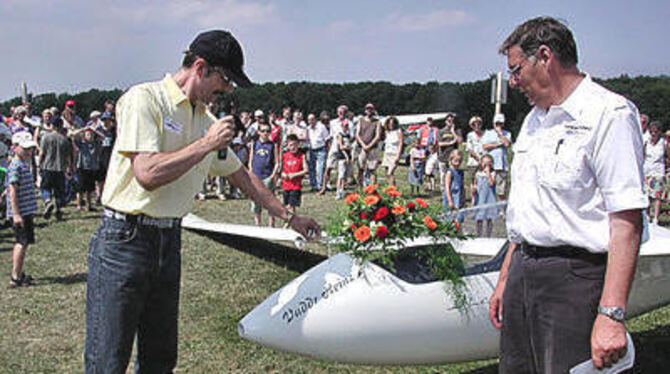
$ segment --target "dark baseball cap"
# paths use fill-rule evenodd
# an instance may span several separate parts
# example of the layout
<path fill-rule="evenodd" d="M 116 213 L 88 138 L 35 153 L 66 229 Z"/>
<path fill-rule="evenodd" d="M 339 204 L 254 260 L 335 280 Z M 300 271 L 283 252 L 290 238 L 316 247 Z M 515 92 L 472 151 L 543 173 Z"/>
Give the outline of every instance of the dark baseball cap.
<path fill-rule="evenodd" d="M 229 77 L 240 87 L 252 87 L 252 83 L 243 70 L 244 58 L 241 46 L 232 34 L 226 31 L 220 30 L 211 30 L 199 34 L 189 46 L 189 51 L 194 54 L 206 60 L 210 65 L 224 68 Z"/>

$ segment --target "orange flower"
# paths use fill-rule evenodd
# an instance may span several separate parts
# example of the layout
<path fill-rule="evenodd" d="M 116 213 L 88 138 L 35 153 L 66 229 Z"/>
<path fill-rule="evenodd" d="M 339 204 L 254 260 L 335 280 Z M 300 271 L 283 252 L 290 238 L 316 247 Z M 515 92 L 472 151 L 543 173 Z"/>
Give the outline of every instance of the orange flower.
<path fill-rule="evenodd" d="M 430 229 L 432 230 L 436 228 L 437 226 L 437 225 L 433 219 L 429 216 L 425 216 L 423 219 L 424 224 Z"/>
<path fill-rule="evenodd" d="M 374 192 L 378 187 L 380 185 L 376 184 L 372 184 L 367 186 L 362 190 L 367 194 L 370 194 Z"/>
<path fill-rule="evenodd" d="M 400 215 L 405 213 L 406 211 L 406 210 L 405 206 L 401 205 L 397 205 L 393 207 L 392 208 L 392 213 L 395 215 Z"/>
<path fill-rule="evenodd" d="M 344 201 L 345 203 L 345 204 L 349 205 L 355 201 L 359 199 L 360 195 L 356 193 L 351 193 L 346 196 Z"/>
<path fill-rule="evenodd" d="M 453 224 L 456 231 L 459 231 L 460 229 L 460 225 L 458 221 L 457 220 L 453 220 Z"/>
<path fill-rule="evenodd" d="M 384 193 L 389 194 L 389 192 L 393 191 L 397 191 L 397 190 L 396 186 L 393 185 L 389 185 L 391 186 L 387 186 L 384 190 Z"/>
<path fill-rule="evenodd" d="M 425 208 L 429 205 L 428 204 L 425 200 L 419 198 L 415 198 L 414 200 L 420 207 Z"/>
<path fill-rule="evenodd" d="M 391 197 L 401 197 L 402 195 L 403 194 L 399 191 L 395 190 L 392 190 L 387 192 L 387 194 Z"/>
<path fill-rule="evenodd" d="M 380 199 L 379 196 L 373 195 L 369 195 L 365 197 L 363 201 L 366 206 L 370 206 L 378 203 Z"/>
<path fill-rule="evenodd" d="M 369 227 L 365 226 L 360 226 L 354 233 L 354 238 L 360 242 L 364 242 L 370 239 L 371 235 L 371 233 Z"/>

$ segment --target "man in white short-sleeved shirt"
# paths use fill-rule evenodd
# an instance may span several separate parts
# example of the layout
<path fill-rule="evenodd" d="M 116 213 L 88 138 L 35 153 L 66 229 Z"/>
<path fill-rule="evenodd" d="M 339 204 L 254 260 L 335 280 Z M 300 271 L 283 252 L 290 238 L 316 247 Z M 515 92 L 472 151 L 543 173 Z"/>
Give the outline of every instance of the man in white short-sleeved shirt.
<path fill-rule="evenodd" d="M 500 52 L 507 56 L 511 86 L 520 90 L 534 107 L 525 119 L 513 149 L 515 155 L 511 170 L 511 186 L 507 216 L 508 235 L 513 244 L 503 263 L 498 284 L 490 302 L 489 318 L 497 328 L 502 328 L 500 373 L 536 372 L 549 373 L 567 373 L 571 367 L 591 358 L 597 368 L 612 364 L 625 354 L 626 341 L 623 317 L 638 255 L 642 223 L 642 210 L 649 204 L 643 188 L 642 167 L 642 139 L 637 109 L 631 102 L 595 83 L 577 69 L 577 51 L 572 33 L 565 25 L 549 17 L 539 17 L 521 24 L 502 44 Z"/>

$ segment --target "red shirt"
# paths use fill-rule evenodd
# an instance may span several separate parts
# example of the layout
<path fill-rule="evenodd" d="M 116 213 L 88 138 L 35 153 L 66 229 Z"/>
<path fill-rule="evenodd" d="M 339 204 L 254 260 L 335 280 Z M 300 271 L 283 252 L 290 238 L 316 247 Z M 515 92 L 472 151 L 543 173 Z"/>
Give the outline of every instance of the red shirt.
<path fill-rule="evenodd" d="M 283 163 L 282 168 L 282 172 L 286 174 L 291 173 L 295 173 L 303 171 L 303 162 L 305 154 L 301 152 L 294 154 L 290 152 L 285 152 L 282 157 Z M 302 175 L 301 176 L 289 179 L 282 178 L 282 190 L 301 190 Z"/>
<path fill-rule="evenodd" d="M 281 139 L 281 126 L 277 125 L 272 125 L 271 131 L 270 134 L 270 141 L 278 145 Z"/>

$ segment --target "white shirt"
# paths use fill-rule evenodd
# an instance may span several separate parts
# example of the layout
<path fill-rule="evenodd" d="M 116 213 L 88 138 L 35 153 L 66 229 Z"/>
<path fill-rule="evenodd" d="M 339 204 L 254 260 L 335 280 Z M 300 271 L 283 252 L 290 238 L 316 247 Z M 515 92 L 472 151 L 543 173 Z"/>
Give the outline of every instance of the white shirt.
<path fill-rule="evenodd" d="M 352 124 L 347 118 L 341 120 L 338 117 L 330 121 L 330 132 L 331 146 L 329 152 L 330 153 L 334 153 L 339 151 L 331 145 L 337 142 L 337 136 L 341 131 L 342 126 L 341 123 L 346 121 L 349 125 L 350 135 L 353 139 L 354 135 L 354 132 Z"/>
<path fill-rule="evenodd" d="M 314 127 L 308 125 L 307 131 L 310 144 L 310 149 L 318 149 L 324 147 L 330 135 L 328 128 L 321 122 L 317 122 Z"/>
<path fill-rule="evenodd" d="M 666 141 L 660 137 L 656 144 L 652 144 L 651 140 L 646 141 L 644 145 L 644 175 L 654 177 L 663 177 L 665 174 L 665 159 Z"/>
<path fill-rule="evenodd" d="M 488 153 L 493 159 L 493 169 L 499 171 L 507 171 L 509 166 L 507 155 L 507 149 L 509 148 L 503 145 L 496 148 L 489 150 Z M 493 128 L 485 131 L 482 137 L 481 141 L 482 145 L 491 144 L 495 144 L 502 143 L 500 138 L 497 132 Z M 502 130 L 502 135 L 506 138 L 511 142 L 512 138 L 511 134 L 506 130 Z"/>
<path fill-rule="evenodd" d="M 482 146 L 483 144 L 482 140 L 484 134 L 482 132 L 482 136 L 478 137 L 475 131 L 472 131 L 467 134 L 466 139 L 466 149 L 468 152 L 471 151 L 473 152 L 481 158 L 485 153 Z M 473 157 L 468 157 L 467 164 L 468 167 L 478 166 L 479 162 Z"/>
<path fill-rule="evenodd" d="M 535 106 L 526 117 L 513 148 L 515 156 L 511 169 L 511 187 L 507 212 L 507 229 L 510 240 L 519 243 L 524 241 L 534 245 L 550 247 L 564 245 L 576 246 L 596 253 L 608 251 L 609 233 L 609 213 L 626 210 L 647 208 L 648 200 L 644 190 L 642 167 L 642 139 L 637 108 L 631 102 L 593 82 L 587 75 L 561 105 L 550 107 L 548 112 Z"/>

